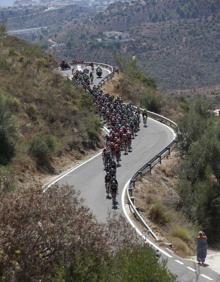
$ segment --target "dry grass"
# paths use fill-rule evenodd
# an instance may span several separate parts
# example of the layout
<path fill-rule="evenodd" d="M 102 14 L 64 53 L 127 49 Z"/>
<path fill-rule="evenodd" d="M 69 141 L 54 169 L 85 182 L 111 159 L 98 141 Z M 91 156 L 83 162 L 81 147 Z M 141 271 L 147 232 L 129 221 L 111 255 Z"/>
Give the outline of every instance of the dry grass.
<path fill-rule="evenodd" d="M 188 229 L 186 227 L 178 225 L 175 225 L 171 228 L 170 233 L 172 237 L 180 238 L 183 241 L 187 243 L 188 243 L 192 242 L 192 234 L 190 234 Z"/>
<path fill-rule="evenodd" d="M 30 173 L 36 173 L 35 161 L 28 153 L 28 148 L 31 140 L 38 134 L 48 134 L 54 136 L 59 141 L 60 145 L 59 151 L 50 158 L 52 165 L 54 159 L 71 155 L 71 159 L 75 159 L 84 156 L 89 149 L 94 149 L 99 146 L 100 128 L 100 123 L 93 110 L 93 103 L 81 90 L 73 86 L 71 82 L 66 80 L 62 77 L 53 71 L 56 63 L 52 57 L 47 55 L 39 48 L 13 37 L 6 36 L 0 38 L 0 95 L 15 98 L 16 103 L 14 113 L 17 121 L 19 132 L 19 137 L 17 141 L 15 158 L 10 166 L 12 166 L 15 174 L 19 176 L 19 182 L 23 182 L 24 179 L 31 178 Z"/>
<path fill-rule="evenodd" d="M 121 94 L 119 87 L 120 81 L 122 79 L 123 75 L 120 73 L 118 74 L 116 73 L 111 81 L 108 81 L 103 87 L 104 92 L 107 93 L 111 93 L 111 95 L 116 96 L 120 96 Z"/>
<path fill-rule="evenodd" d="M 171 220 L 168 214 L 165 210 L 165 208 L 161 203 L 157 203 L 153 205 L 152 206 L 149 211 L 149 216 L 150 220 L 157 224 L 162 226 L 168 224 L 170 221 Z"/>
<path fill-rule="evenodd" d="M 172 242 L 172 244 L 174 251 L 180 256 L 184 256 L 182 257 L 188 256 L 192 256 L 194 253 L 192 249 L 190 249 L 188 245 L 182 240 L 180 238 L 174 237 L 171 242 Z"/>
<path fill-rule="evenodd" d="M 142 178 L 142 180 L 136 183 L 135 194 L 134 192 L 136 206 L 143 210 L 143 214 L 151 223 L 153 230 L 157 232 L 158 236 L 162 239 L 164 243 L 171 243 L 175 251 L 180 255 L 186 257 L 194 254 L 195 246 L 195 240 L 197 229 L 196 227 L 189 223 L 185 216 L 177 209 L 179 200 L 179 196 L 175 189 L 177 185 L 178 181 L 176 177 L 176 171 L 178 168 L 179 161 L 177 152 L 172 152 L 170 157 L 163 160 L 162 165 L 158 165 L 153 169 L 151 174 L 148 174 Z"/>

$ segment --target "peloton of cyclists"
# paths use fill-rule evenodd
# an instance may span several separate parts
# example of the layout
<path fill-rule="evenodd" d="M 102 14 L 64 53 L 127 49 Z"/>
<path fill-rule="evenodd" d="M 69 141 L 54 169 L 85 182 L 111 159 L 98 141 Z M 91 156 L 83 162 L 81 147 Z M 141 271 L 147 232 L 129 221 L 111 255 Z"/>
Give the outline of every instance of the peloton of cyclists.
<path fill-rule="evenodd" d="M 132 103 L 126 104 L 123 101 L 120 97 L 115 97 L 108 94 L 104 94 L 100 88 L 94 85 L 92 89 L 90 87 L 93 82 L 93 70 L 90 74 L 86 71 L 76 71 L 72 79 L 75 81 L 91 94 L 93 98 L 96 110 L 107 126 L 109 130 L 109 134 L 106 134 L 105 139 L 105 147 L 102 153 L 102 157 L 105 173 L 106 171 L 105 180 L 106 197 L 109 198 L 111 194 L 113 208 L 116 208 L 117 200 L 116 202 L 116 197 L 118 189 L 118 182 L 116 178 L 117 169 L 120 165 L 122 151 L 126 155 L 132 151 L 132 142 L 140 128 L 140 120 L 141 110 L 133 105 Z M 147 123 L 147 112 L 145 109 L 142 113 L 143 122 L 145 127 Z M 99 78 L 102 74 L 102 69 L 97 66 L 96 73 Z M 94 64 L 93 67 L 91 66 L 94 71 Z"/>

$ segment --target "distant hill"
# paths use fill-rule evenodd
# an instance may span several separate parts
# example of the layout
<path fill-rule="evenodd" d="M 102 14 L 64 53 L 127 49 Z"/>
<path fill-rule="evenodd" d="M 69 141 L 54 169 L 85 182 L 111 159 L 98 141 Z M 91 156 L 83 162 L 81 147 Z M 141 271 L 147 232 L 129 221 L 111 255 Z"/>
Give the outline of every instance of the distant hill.
<path fill-rule="evenodd" d="M 36 27 L 47 26 L 52 30 L 56 28 L 61 28 L 65 24 L 72 21 L 80 16 L 85 14 L 92 13 L 92 9 L 88 7 L 88 8 L 77 5 L 71 5 L 69 6 L 65 6 L 58 9 L 47 9 L 47 7 L 39 6 L 22 8 L 18 9 L 14 8 L 8 9 L 4 9 L 0 10 L 0 23 L 5 23 L 8 30 L 15 29 L 19 29 Z"/>
<path fill-rule="evenodd" d="M 159 86 L 164 89 L 183 89 L 200 87 L 220 84 L 219 74 L 220 66 L 220 50 L 219 46 L 220 36 L 220 1 L 214 0 L 169 0 L 165 1 L 161 0 L 144 0 L 140 1 L 133 1 L 129 3 L 115 3 L 109 6 L 107 10 L 94 16 L 76 22 L 63 28 L 62 31 L 56 34 L 56 41 L 67 43 L 67 47 L 55 51 L 57 55 L 71 58 L 76 57 L 106 61 L 110 63 L 114 63 L 114 53 L 120 52 L 132 56 L 136 56 L 143 68 L 155 78 Z"/>

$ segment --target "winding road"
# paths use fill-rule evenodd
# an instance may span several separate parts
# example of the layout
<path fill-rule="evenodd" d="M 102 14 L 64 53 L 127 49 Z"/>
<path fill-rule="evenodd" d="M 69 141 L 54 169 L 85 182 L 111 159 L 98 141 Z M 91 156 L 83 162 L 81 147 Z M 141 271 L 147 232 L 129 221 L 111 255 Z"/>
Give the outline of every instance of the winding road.
<path fill-rule="evenodd" d="M 100 153 L 78 166 L 65 173 L 49 184 L 49 187 L 55 183 L 59 185 L 66 184 L 73 185 L 75 190 L 80 192 L 82 198 L 84 199 L 85 203 L 91 210 L 99 222 L 105 222 L 109 214 L 123 212 L 123 210 L 127 210 L 125 220 L 128 219 L 133 226 L 134 227 L 135 223 L 131 218 L 129 219 L 129 210 L 126 205 L 126 201 L 122 198 L 123 192 L 129 179 L 133 176 L 139 168 L 156 155 L 164 148 L 171 143 L 175 136 L 174 131 L 169 127 L 155 120 L 149 118 L 147 128 L 144 128 L 141 124 L 141 129 L 132 144 L 133 151 L 126 156 L 122 155 L 121 167 L 117 171 L 117 177 L 119 184 L 119 193 L 118 198 L 119 206 L 117 210 L 113 210 L 111 200 L 106 199 L 106 195 L 104 185 L 104 177 L 105 173 L 103 169 L 103 165 L 101 155 Z M 167 260 L 167 265 L 170 271 L 177 276 L 178 281 L 185 282 L 190 282 L 197 281 L 201 282 L 214 281 L 220 281 L 220 275 L 208 268 L 200 267 L 194 261 L 181 259 L 166 249 L 160 249 L 156 244 L 155 246 L 161 254 L 161 258 Z M 109 74 L 109 70 L 103 68 L 103 78 Z M 65 76 L 71 76 L 71 71 L 65 71 L 61 73 Z M 77 69 L 83 69 L 84 65 L 78 65 Z M 94 84 L 98 84 L 100 80 L 96 78 Z"/>

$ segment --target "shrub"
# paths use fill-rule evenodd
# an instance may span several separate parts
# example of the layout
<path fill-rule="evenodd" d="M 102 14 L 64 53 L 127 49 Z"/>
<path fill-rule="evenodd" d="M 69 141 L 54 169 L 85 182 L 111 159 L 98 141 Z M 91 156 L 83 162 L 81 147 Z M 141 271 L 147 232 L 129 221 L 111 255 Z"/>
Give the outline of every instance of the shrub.
<path fill-rule="evenodd" d="M 48 135 L 40 134 L 36 136 L 32 139 L 32 140 L 29 147 L 29 152 L 33 157 L 37 159 L 38 164 L 42 166 L 45 165 L 49 165 L 49 158 L 50 158 L 52 154 L 56 152 L 58 148 L 58 142 L 55 136 L 51 135 Z"/>
<path fill-rule="evenodd" d="M 77 256 L 71 266 L 63 271 L 57 282 L 65 281 L 66 282 L 76 281 L 81 282 L 87 281 L 96 282 L 131 282 L 135 281 L 142 282 L 148 281 L 161 282 L 159 281 L 168 282 L 175 281 L 175 278 L 169 273 L 164 265 L 158 263 L 158 259 L 153 250 L 145 246 L 133 246 L 128 248 L 123 247 L 115 253 L 115 255 L 108 256 L 104 261 L 99 262 L 98 258 L 88 251 L 83 255 Z"/>
<path fill-rule="evenodd" d="M 119 66 L 123 73 L 123 75 L 120 80 L 120 84 L 119 89 L 122 95 L 128 100 L 134 103 L 146 108 L 151 111 L 159 113 L 162 107 L 161 98 L 162 98 L 156 91 L 156 85 L 155 81 L 142 71 L 138 65 L 136 60 L 128 59 L 117 54 L 116 59 Z"/>
<path fill-rule="evenodd" d="M 171 241 L 175 250 L 178 255 L 183 256 L 188 256 L 193 255 L 193 253 L 185 242 L 179 238 L 173 237 L 175 238 L 171 238 Z"/>
<path fill-rule="evenodd" d="M 178 238 L 187 243 L 193 242 L 192 241 L 192 237 L 189 231 L 186 227 L 177 225 L 176 225 L 174 226 L 173 226 L 170 232 L 172 237 L 174 237 Z"/>
<path fill-rule="evenodd" d="M 14 157 L 15 153 L 15 148 L 17 137 L 17 129 L 14 117 L 10 109 L 11 102 L 10 104 L 10 99 L 4 96 L 0 95 L 0 164 L 6 165 Z"/>
<path fill-rule="evenodd" d="M 1 231 L 0 258 L 0 281 L 15 281 L 19 282 L 44 281 L 51 281 L 56 272 L 57 268 L 61 265 L 68 265 L 71 260 L 77 252 L 80 253 L 87 249 L 92 250 L 94 256 L 102 258 L 104 253 L 108 250 L 106 240 L 108 236 L 104 236 L 103 227 L 96 223 L 88 209 L 81 206 L 80 200 L 71 187 L 67 187 L 57 188 L 49 190 L 45 193 L 42 192 L 42 187 L 24 189 L 17 189 L 16 192 L 3 194 L 0 201 L 0 227 Z"/>
<path fill-rule="evenodd" d="M 140 103 L 141 107 L 147 108 L 148 110 L 156 113 L 160 113 L 161 111 L 161 107 L 162 107 L 161 103 L 161 99 L 160 97 L 155 95 L 156 94 L 144 93 L 140 98 Z"/>
<path fill-rule="evenodd" d="M 7 61 L 5 57 L 0 56 L 0 70 L 2 71 L 6 71 L 10 69 L 9 63 Z"/>
<path fill-rule="evenodd" d="M 37 109 L 35 105 L 33 104 L 28 104 L 26 107 L 26 112 L 30 118 L 30 119 L 34 121 L 37 120 Z"/>
<path fill-rule="evenodd" d="M 166 282 L 171 281 L 175 281 L 175 279 L 167 270 L 164 264 L 158 264 L 158 259 L 155 254 L 153 250 L 148 247 L 144 246 L 134 246 L 131 248 L 124 248 L 118 251 L 116 255 L 112 258 L 105 271 L 102 272 L 106 275 L 101 280 L 102 282 L 106 281 L 117 282 L 137 282 L 135 281 L 141 282 L 150 281 L 159 282 L 161 281 Z"/>
<path fill-rule="evenodd" d="M 0 195 L 7 192 L 12 191 L 14 188 L 14 174 L 11 168 L 12 167 L 6 166 L 0 166 Z"/>
<path fill-rule="evenodd" d="M 156 204 L 152 206 L 149 212 L 149 216 L 152 221 L 157 224 L 164 225 L 170 222 L 170 218 L 168 214 L 166 213 L 162 204 L 160 203 L 156 203 Z"/>
<path fill-rule="evenodd" d="M 109 219 L 106 225 L 98 223 L 87 208 L 83 207 L 78 196 L 70 186 L 54 187 L 43 194 L 42 187 L 31 187 L 27 189 L 18 189 L 13 193 L 0 194 L 0 228 L 1 232 L 0 245 L 0 281 L 30 282 L 35 281 L 54 281 L 103 282 L 158 281 L 169 282 L 174 281 L 164 265 L 160 265 L 157 258 L 152 250 L 145 246 L 137 246 L 137 237 L 133 233 L 129 224 L 124 221 L 122 217 Z"/>

